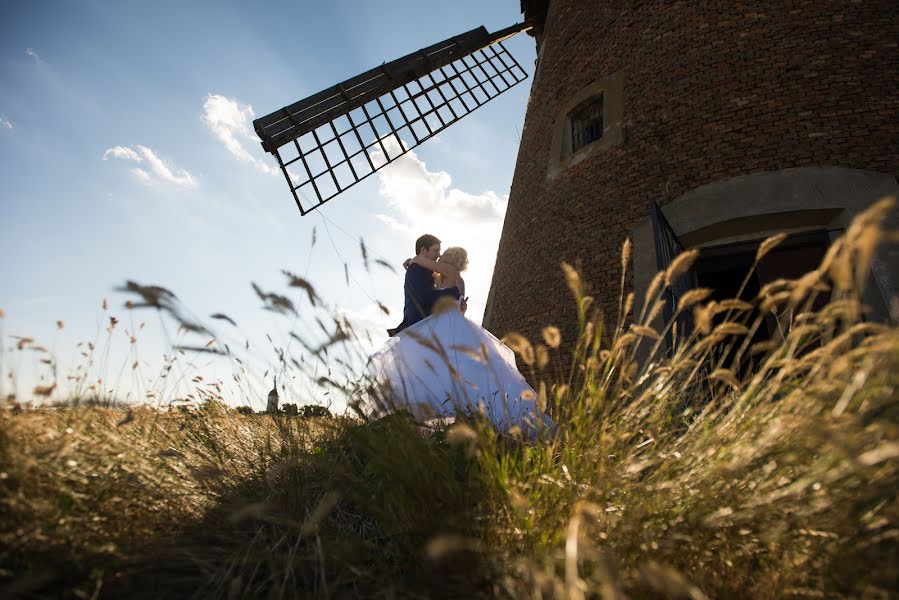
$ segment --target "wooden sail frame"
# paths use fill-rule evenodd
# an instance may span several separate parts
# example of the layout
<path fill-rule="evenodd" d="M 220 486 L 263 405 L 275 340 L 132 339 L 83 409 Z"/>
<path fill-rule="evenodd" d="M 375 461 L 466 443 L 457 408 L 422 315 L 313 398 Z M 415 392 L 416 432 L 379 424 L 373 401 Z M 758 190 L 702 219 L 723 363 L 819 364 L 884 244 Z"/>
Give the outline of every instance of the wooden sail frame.
<path fill-rule="evenodd" d="M 304 215 L 371 175 L 489 101 L 527 78 L 527 74 L 502 44 L 503 40 L 532 26 L 528 21 L 490 34 L 483 26 L 379 66 L 254 121 L 254 128 L 265 150 L 276 158 L 300 211 Z"/>

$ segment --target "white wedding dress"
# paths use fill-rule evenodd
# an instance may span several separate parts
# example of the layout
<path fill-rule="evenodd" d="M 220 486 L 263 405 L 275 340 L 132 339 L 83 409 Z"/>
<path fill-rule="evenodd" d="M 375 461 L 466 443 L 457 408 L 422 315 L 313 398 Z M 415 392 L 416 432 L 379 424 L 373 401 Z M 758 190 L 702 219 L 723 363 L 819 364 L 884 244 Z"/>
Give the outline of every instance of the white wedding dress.
<path fill-rule="evenodd" d="M 460 412 L 480 412 L 501 429 L 517 426 L 533 432 L 552 423 L 537 407 L 535 392 L 517 369 L 513 351 L 489 332 L 465 317 L 456 304 L 447 303 L 446 308 L 403 330 L 370 358 L 368 365 L 369 376 L 374 380 L 378 391 L 369 411 L 371 416 L 380 416 L 398 410 L 409 410 L 416 419 L 423 422 L 435 419 L 450 419 Z"/>

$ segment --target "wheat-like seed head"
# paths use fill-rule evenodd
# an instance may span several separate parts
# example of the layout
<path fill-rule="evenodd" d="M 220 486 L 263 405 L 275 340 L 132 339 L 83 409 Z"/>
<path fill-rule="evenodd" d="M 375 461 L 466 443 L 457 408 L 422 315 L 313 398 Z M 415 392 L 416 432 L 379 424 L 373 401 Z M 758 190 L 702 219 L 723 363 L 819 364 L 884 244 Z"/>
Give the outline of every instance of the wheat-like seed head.
<path fill-rule="evenodd" d="M 679 253 L 673 260 L 665 272 L 665 284 L 670 285 L 678 277 L 690 269 L 699 255 L 699 249 L 692 249 Z"/>
<path fill-rule="evenodd" d="M 855 285 L 857 290 L 863 290 L 876 250 L 883 242 L 880 227 L 873 225 L 864 228 L 855 243 L 856 254 L 857 254 L 854 268 L 855 278 Z"/>
<path fill-rule="evenodd" d="M 524 362 L 529 366 L 533 365 L 535 360 L 534 350 L 529 340 L 523 336 L 514 332 L 509 332 L 501 340 L 521 357 Z"/>
<path fill-rule="evenodd" d="M 648 337 L 654 340 L 658 340 L 660 337 L 659 333 L 651 327 L 632 324 L 630 328 L 631 331 L 638 336 L 644 337 Z"/>
<path fill-rule="evenodd" d="M 615 340 L 612 351 L 615 352 L 620 352 L 624 350 L 624 349 L 637 341 L 637 336 L 632 333 L 627 333 L 620 336 Z"/>
<path fill-rule="evenodd" d="M 711 328 L 712 319 L 718 306 L 716 302 L 712 301 L 704 305 L 694 307 L 693 313 L 694 321 L 694 327 L 704 335 L 708 335 Z"/>
<path fill-rule="evenodd" d="M 646 291 L 644 298 L 644 307 L 648 306 L 650 302 L 654 301 L 655 296 L 662 285 L 665 276 L 664 272 L 660 271 L 655 274 Z"/>
<path fill-rule="evenodd" d="M 725 322 L 718 325 L 714 328 L 713 335 L 719 335 L 723 336 L 728 335 L 747 335 L 749 332 L 748 328 L 743 324 L 735 322 Z"/>
<path fill-rule="evenodd" d="M 854 282 L 852 258 L 849 252 L 842 252 L 835 256 L 831 262 L 828 271 L 829 276 L 838 289 L 844 292 L 850 292 L 853 288 Z"/>
<path fill-rule="evenodd" d="M 629 263 L 631 254 L 632 247 L 632 243 L 630 238 L 625 238 L 625 239 L 622 245 L 621 255 L 621 259 L 620 263 L 622 272 L 625 272 Z"/>
<path fill-rule="evenodd" d="M 743 312 L 752 310 L 753 306 L 751 303 L 737 299 L 726 299 L 718 302 L 715 311 L 716 314 L 727 311 Z"/>
<path fill-rule="evenodd" d="M 583 294 L 581 279 L 579 273 L 569 264 L 563 261 L 561 265 L 565 278 L 566 284 L 574 297 L 577 299 L 581 298 Z"/>
<path fill-rule="evenodd" d="M 561 334 L 558 328 L 550 325 L 543 328 L 542 331 L 542 336 L 547 346 L 554 349 L 558 348 L 561 342 Z"/>
<path fill-rule="evenodd" d="M 667 301 L 663 299 L 660 299 L 651 306 L 650 310 L 645 319 L 644 323 L 651 323 L 655 321 L 664 309 L 667 303 Z"/>
<path fill-rule="evenodd" d="M 695 288 L 689 290 L 681 296 L 677 306 L 677 311 L 679 312 L 699 302 L 701 302 L 708 298 L 711 294 L 713 290 L 706 288 Z"/>
<path fill-rule="evenodd" d="M 800 277 L 796 282 L 795 286 L 790 293 L 789 301 L 789 305 L 795 307 L 804 299 L 820 280 L 820 274 L 817 270 L 813 270 Z"/>
<path fill-rule="evenodd" d="M 786 239 L 787 235 L 786 233 L 779 233 L 764 240 L 759 246 L 756 253 L 756 262 L 760 261 L 767 254 Z"/>
<path fill-rule="evenodd" d="M 631 313 L 633 307 L 634 297 L 634 292 L 629 292 L 625 298 L 624 304 L 622 312 L 622 317 L 625 318 Z"/>
<path fill-rule="evenodd" d="M 770 293 L 762 297 L 762 301 L 760 305 L 760 311 L 765 312 L 772 311 L 780 305 L 788 301 L 792 293 L 792 290 L 786 290 L 774 293 Z"/>

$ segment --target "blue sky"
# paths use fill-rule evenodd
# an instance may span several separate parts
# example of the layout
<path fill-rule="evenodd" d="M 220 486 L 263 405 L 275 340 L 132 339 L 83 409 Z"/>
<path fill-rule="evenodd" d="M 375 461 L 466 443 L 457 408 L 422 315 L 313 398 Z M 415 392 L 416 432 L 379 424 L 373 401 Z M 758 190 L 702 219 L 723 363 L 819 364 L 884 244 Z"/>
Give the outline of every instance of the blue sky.
<path fill-rule="evenodd" d="M 518 0 L 497 2 L 153 2 L 110 1 L 4 2 L 0 10 L 0 299 L 6 370 L 14 369 L 19 397 L 27 397 L 34 383 L 50 375 L 36 354 L 9 352 L 15 335 L 31 336 L 54 353 L 63 376 L 80 361 L 76 343 L 95 338 L 111 313 L 121 320 L 101 369 L 118 389 L 148 389 L 177 327 L 152 313 L 122 310 L 126 296 L 113 290 L 127 279 L 166 286 L 221 339 L 235 345 L 251 340 L 256 381 L 276 360 L 260 341 L 269 333 L 276 345 L 288 344 L 290 328 L 309 324 L 312 313 L 297 291 L 286 288 L 282 268 L 312 280 L 331 314 L 344 313 L 360 328 L 370 328 L 378 346 L 380 331 L 398 321 L 402 302 L 401 279 L 382 268 L 366 272 L 354 237 L 362 237 L 375 254 L 397 265 L 412 253 L 413 238 L 427 231 L 469 250 L 471 265 L 467 278 L 471 318 L 479 322 L 483 312 L 524 117 L 530 79 L 471 114 L 403 159 L 324 205 L 336 251 L 319 215 L 300 216 L 284 181 L 253 135 L 250 121 L 369 68 L 483 24 L 491 32 L 521 20 Z M 250 284 L 291 296 L 306 313 L 293 322 L 263 309 Z M 533 39 L 522 34 L 505 43 L 531 77 L 534 57 Z M 193 361 L 206 378 L 229 378 L 233 363 Z M 136 330 L 144 320 L 138 351 L 131 347 L 124 329 Z M 238 330 L 207 316 L 222 311 L 238 322 Z M 138 357 L 139 368 L 116 379 L 115 374 Z M 385 318 L 370 298 L 384 302 L 394 313 Z M 340 254 L 358 284 L 347 285 Z M 110 313 L 100 308 L 107 297 Z M 313 227 L 318 242 L 311 248 Z"/>

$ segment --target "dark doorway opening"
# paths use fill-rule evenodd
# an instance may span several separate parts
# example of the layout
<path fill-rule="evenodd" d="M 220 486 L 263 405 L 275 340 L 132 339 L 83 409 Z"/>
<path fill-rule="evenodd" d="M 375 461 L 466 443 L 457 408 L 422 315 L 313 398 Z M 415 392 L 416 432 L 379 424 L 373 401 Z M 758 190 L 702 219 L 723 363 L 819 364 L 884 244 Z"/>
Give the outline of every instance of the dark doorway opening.
<path fill-rule="evenodd" d="M 756 269 L 752 268 L 761 239 L 701 248 L 699 257 L 694 265 L 697 286 L 713 289 L 710 299 L 719 300 L 737 298 L 751 302 L 765 285 L 779 279 L 795 279 L 816 268 L 820 263 L 830 244 L 832 232 L 827 230 L 814 230 L 790 235 L 760 261 Z M 767 314 L 763 325 L 755 332 L 751 344 L 778 338 L 782 324 L 792 318 L 790 314 L 779 315 Z M 750 356 L 743 355 L 740 365 L 731 365 L 730 357 L 725 356 L 724 364 L 733 366 L 741 378 L 753 367 Z M 822 297 L 817 300 L 813 309 L 820 308 L 827 300 Z M 726 313 L 717 316 L 714 326 L 726 319 Z M 756 307 L 748 322 L 753 322 L 759 314 Z M 746 281 L 741 293 L 739 287 Z M 736 347 L 729 354 L 736 354 Z"/>

